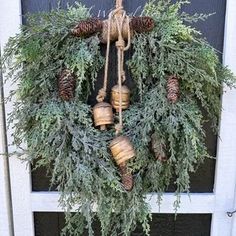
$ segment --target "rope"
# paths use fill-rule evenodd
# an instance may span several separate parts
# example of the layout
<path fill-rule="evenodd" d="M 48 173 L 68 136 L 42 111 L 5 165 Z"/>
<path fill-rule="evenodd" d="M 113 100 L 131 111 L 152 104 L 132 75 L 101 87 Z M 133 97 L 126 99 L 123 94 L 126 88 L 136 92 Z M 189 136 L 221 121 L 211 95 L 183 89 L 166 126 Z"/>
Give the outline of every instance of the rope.
<path fill-rule="evenodd" d="M 122 7 L 123 5 L 123 0 L 116 0 L 116 8 Z"/>
<path fill-rule="evenodd" d="M 112 11 L 109 15 L 108 22 L 108 26 L 107 41 L 106 58 L 105 64 L 104 75 L 104 81 L 103 88 L 99 90 L 97 98 L 96 98 L 98 102 L 103 102 L 106 96 L 107 85 L 108 81 L 108 73 L 109 61 L 110 45 L 110 39 L 111 25 L 111 21 L 113 14 L 113 12 Z"/>
<path fill-rule="evenodd" d="M 108 75 L 109 63 L 110 46 L 111 42 L 110 41 L 112 25 L 114 27 L 112 24 L 112 19 L 114 15 L 118 13 L 123 11 L 123 9 L 122 4 L 121 6 L 117 8 L 111 12 L 110 13 L 108 19 L 108 25 L 107 40 L 106 57 L 105 63 L 104 76 L 104 80 L 103 87 L 100 89 L 96 98 L 98 102 L 103 102 L 107 94 Z"/>
<path fill-rule="evenodd" d="M 124 51 L 126 51 L 129 49 L 130 45 L 131 37 L 129 23 L 129 18 L 126 14 L 126 12 L 124 12 L 122 16 L 122 17 L 117 18 L 119 17 L 115 16 L 116 23 L 118 31 L 118 40 L 116 43 L 117 50 L 118 70 L 118 76 L 119 96 L 119 124 L 115 126 L 116 131 L 116 135 L 117 135 L 121 132 L 123 127 L 122 110 L 122 84 L 125 80 L 124 61 Z M 126 46 L 125 47 L 125 42 L 122 35 L 122 30 L 124 22 L 126 22 L 128 25 L 128 42 Z"/>
<path fill-rule="evenodd" d="M 118 74 L 119 97 L 119 122 L 120 123 L 115 126 L 116 131 L 116 135 L 117 135 L 121 132 L 123 127 L 122 110 L 122 83 L 126 80 L 124 68 L 124 52 L 128 50 L 130 48 L 131 42 L 131 31 L 129 23 L 130 21 L 129 17 L 123 9 L 123 1 L 121 0 L 116 0 L 116 9 L 112 11 L 109 15 L 108 22 L 107 43 L 106 58 L 104 73 L 104 81 L 103 88 L 100 89 L 97 97 L 97 101 L 100 102 L 104 101 L 106 94 L 108 79 L 109 56 L 110 52 L 111 30 L 113 33 L 114 29 L 114 28 L 111 27 L 116 27 L 118 31 L 118 39 L 116 43 L 117 51 L 117 58 L 118 68 L 117 66 Z M 125 45 L 125 41 L 124 40 L 122 31 L 124 26 L 124 22 L 125 23 L 127 24 L 128 36 L 127 45 Z M 113 24 L 113 16 L 115 19 L 115 23 L 117 24 Z"/>

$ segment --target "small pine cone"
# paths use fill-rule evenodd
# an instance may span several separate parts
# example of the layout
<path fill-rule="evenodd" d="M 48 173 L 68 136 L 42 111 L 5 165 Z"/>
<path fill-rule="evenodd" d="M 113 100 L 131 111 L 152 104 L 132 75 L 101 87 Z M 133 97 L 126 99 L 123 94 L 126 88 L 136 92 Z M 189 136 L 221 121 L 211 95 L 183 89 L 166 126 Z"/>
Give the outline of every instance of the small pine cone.
<path fill-rule="evenodd" d="M 143 33 L 148 32 L 152 30 L 154 28 L 155 24 L 154 20 L 150 17 L 146 16 L 142 17 L 133 17 L 131 20 L 130 25 L 131 29 L 137 32 L 138 33 Z"/>
<path fill-rule="evenodd" d="M 168 100 L 172 103 L 176 103 L 178 101 L 179 95 L 179 78 L 175 76 L 174 77 L 173 75 L 168 77 L 167 86 L 167 96 Z"/>
<path fill-rule="evenodd" d="M 166 150 L 166 148 L 165 144 L 158 139 L 157 135 L 153 134 L 151 137 L 151 148 L 154 154 L 155 158 L 161 162 L 166 162 L 168 159 L 166 155 L 165 148 Z"/>
<path fill-rule="evenodd" d="M 103 23 L 101 20 L 94 18 L 89 18 L 88 20 L 84 20 L 79 22 L 71 31 L 71 32 L 74 36 L 81 37 L 87 37 L 95 33 L 101 32 L 102 31 Z"/>
<path fill-rule="evenodd" d="M 125 189 L 125 190 L 130 191 L 132 190 L 134 182 L 133 184 L 133 177 L 132 173 L 130 173 L 126 165 L 127 164 L 123 164 L 119 166 L 121 175 L 122 183 Z"/>
<path fill-rule="evenodd" d="M 64 69 L 61 73 L 60 77 L 58 78 L 58 82 L 59 94 L 60 98 L 65 101 L 68 101 L 74 97 L 74 95 L 76 84 L 76 80 L 74 75 L 70 70 L 66 69 Z"/>

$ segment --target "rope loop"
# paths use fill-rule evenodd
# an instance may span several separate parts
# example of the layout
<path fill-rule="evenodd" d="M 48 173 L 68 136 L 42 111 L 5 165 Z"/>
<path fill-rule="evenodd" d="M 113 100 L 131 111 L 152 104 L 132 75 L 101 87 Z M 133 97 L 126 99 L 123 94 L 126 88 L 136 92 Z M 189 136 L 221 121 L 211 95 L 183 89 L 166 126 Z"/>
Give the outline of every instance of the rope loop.
<path fill-rule="evenodd" d="M 122 50 L 123 51 L 124 51 L 125 45 L 125 40 L 124 42 L 123 38 L 120 38 L 116 43 L 116 47 Z"/>
<path fill-rule="evenodd" d="M 98 93 L 97 97 L 96 98 L 98 102 L 103 102 L 107 94 L 106 93 L 106 89 L 102 88 L 101 88 Z"/>

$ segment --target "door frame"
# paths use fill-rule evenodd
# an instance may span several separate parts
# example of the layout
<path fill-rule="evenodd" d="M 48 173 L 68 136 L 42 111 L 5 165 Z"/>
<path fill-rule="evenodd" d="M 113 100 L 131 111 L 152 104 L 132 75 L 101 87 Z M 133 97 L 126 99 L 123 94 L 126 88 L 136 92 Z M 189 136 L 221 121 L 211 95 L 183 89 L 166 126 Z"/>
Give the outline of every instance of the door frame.
<path fill-rule="evenodd" d="M 12 192 L 13 214 L 14 228 L 15 236 L 34 236 L 34 227 L 33 214 L 31 204 L 31 179 L 30 172 L 28 168 L 26 163 L 13 156 L 10 156 L 9 161 L 10 168 L 11 188 Z M 20 25 L 22 24 L 21 5 L 21 0 L 0 0 L 0 47 L 2 53 L 4 46 L 9 38 L 19 32 Z M 7 216 L 6 217 L 7 201 L 6 199 L 7 195 L 6 190 L 4 184 L 3 167 L 3 158 L 0 158 L 0 219 L 0 235 L 8 236 L 12 236 L 9 231 L 9 222 Z M 10 90 L 16 88 L 16 85 L 12 85 L 11 81 L 8 81 L 4 86 L 4 92 L 5 96 L 9 95 Z M 6 116 L 11 111 L 13 106 L 13 102 L 10 102 L 5 105 Z M 13 132 L 12 128 L 10 127 L 7 132 L 8 143 L 11 144 L 13 140 L 11 135 Z M 14 147 L 9 147 L 9 151 L 10 153 L 14 151 Z M 0 127 L 1 131 L 0 134 L 3 134 L 2 127 Z M 1 149 L 0 153 L 2 153 Z M 4 73 L 3 76 L 4 79 Z"/>
<path fill-rule="evenodd" d="M 214 192 L 215 196 L 215 208 L 212 219 L 211 236 L 232 236 L 236 235 L 236 216 L 228 217 L 227 212 L 236 210 L 236 133 L 236 89 L 231 90 L 225 86 L 222 100 L 222 110 L 220 128 L 220 136 L 218 140 L 217 155 Z M 223 64 L 228 66 L 234 73 L 236 75 L 236 24 L 236 19 L 235 15 L 236 9 L 236 0 L 227 0 L 226 10 L 225 25 L 224 47 Z"/>
<path fill-rule="evenodd" d="M 236 209 L 236 163 L 235 159 L 236 155 L 236 90 L 230 90 L 225 87 L 222 102 L 223 108 L 221 117 L 220 132 L 220 137 L 218 140 L 217 162 L 216 167 L 214 193 L 196 193 L 190 194 L 190 199 L 187 194 L 181 194 L 181 207 L 178 213 L 187 214 L 212 214 L 211 236 L 231 236 L 236 235 L 236 216 L 228 217 L 226 212 Z M 31 174 L 25 163 L 13 156 L 10 159 L 11 180 L 13 205 L 15 236 L 34 236 L 34 229 L 33 212 L 62 212 L 63 210 L 58 204 L 59 193 L 55 192 L 32 192 L 31 183 Z M 0 36 L 1 52 L 9 37 L 17 33 L 22 22 L 21 9 L 21 0 L 0 0 Z M 236 73 L 236 19 L 235 15 L 236 9 L 236 0 L 227 0 L 223 63 L 228 66 Z M 147 200 L 150 204 L 153 213 L 174 213 L 173 206 L 175 199 L 175 195 L 171 193 L 166 193 L 163 197 L 163 201 L 160 211 L 156 201 L 156 195 L 151 195 L 147 196 Z M 2 157 L 0 160 L 0 190 L 0 199 L 1 209 L 6 209 L 6 191 L 4 188 L 4 182 Z M 9 232 L 7 228 L 8 220 L 6 212 L 1 210 L 0 213 L 0 235 L 8 236 Z M 5 86 L 5 92 L 6 96 L 12 88 L 9 81 Z M 12 103 L 6 103 L 6 113 L 10 112 L 12 108 Z M 11 137 L 12 129 L 10 128 L 7 133 L 8 137 L 8 142 L 11 143 L 12 139 Z M 13 146 L 10 151 L 14 150 Z"/>

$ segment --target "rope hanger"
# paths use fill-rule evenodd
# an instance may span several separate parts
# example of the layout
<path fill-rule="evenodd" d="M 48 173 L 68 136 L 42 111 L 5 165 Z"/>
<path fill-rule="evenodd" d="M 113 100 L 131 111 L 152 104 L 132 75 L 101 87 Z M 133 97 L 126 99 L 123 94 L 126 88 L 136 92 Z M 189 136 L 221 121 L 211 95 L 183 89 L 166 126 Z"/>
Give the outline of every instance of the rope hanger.
<path fill-rule="evenodd" d="M 104 79 L 103 88 L 99 90 L 98 96 L 97 97 L 97 101 L 99 102 L 103 102 L 107 94 L 108 74 L 109 64 L 109 60 L 111 39 L 111 35 L 112 27 L 116 27 L 118 32 L 118 39 L 115 44 L 117 49 L 117 65 L 118 63 L 117 72 L 118 77 L 119 95 L 119 122 L 120 123 L 115 126 L 116 131 L 116 135 L 119 135 L 121 132 L 123 127 L 122 116 L 122 84 L 125 80 L 126 79 L 125 75 L 124 66 L 124 52 L 128 50 L 130 48 L 131 42 L 131 38 L 130 21 L 129 17 L 123 9 L 123 1 L 121 0 L 116 0 L 116 8 L 109 14 L 108 23 L 107 38 L 106 59 L 104 73 Z M 127 41 L 127 45 L 125 45 L 125 41 L 123 35 L 123 29 L 125 25 L 126 24 L 127 33 L 128 37 Z"/>

